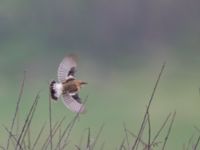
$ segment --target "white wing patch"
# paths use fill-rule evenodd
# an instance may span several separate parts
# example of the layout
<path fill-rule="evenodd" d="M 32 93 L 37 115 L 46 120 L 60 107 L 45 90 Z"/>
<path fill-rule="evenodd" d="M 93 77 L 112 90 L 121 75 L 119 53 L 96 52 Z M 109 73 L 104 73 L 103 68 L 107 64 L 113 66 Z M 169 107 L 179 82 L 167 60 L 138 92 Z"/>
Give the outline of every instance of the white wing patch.
<path fill-rule="evenodd" d="M 55 83 L 53 86 L 53 88 L 55 92 L 55 97 L 59 98 L 61 95 L 63 90 L 63 86 L 62 83 Z"/>
<path fill-rule="evenodd" d="M 78 102 L 71 96 L 67 94 L 64 94 L 63 97 L 63 102 L 66 107 L 73 112 L 79 113 L 77 112 L 81 113 L 84 113 L 85 112 L 85 108 L 84 105 Z"/>
<path fill-rule="evenodd" d="M 70 74 L 69 76 L 69 73 L 73 67 L 74 70 L 77 66 L 77 64 L 75 60 L 72 56 L 68 56 L 64 58 L 60 64 L 58 68 L 57 77 L 58 75 L 58 80 L 59 82 L 63 82 L 67 80 L 67 79 L 74 78 L 74 76 Z"/>

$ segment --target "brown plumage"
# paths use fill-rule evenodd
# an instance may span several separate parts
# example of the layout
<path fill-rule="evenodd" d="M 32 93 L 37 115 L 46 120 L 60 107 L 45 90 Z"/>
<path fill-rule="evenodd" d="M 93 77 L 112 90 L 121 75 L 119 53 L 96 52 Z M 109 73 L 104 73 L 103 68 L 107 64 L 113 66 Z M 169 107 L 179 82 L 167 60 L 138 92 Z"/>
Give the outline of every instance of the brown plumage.
<path fill-rule="evenodd" d="M 70 80 L 65 80 L 67 81 L 62 83 L 63 85 L 63 94 L 70 93 L 76 93 L 80 91 L 82 85 L 87 84 L 86 82 L 80 80 L 72 79 L 68 79 Z"/>
<path fill-rule="evenodd" d="M 87 84 L 87 83 L 81 80 L 77 80 L 75 77 L 75 74 L 77 65 L 75 60 L 74 57 L 70 56 L 66 56 L 60 64 L 58 68 L 58 81 L 60 82 L 53 81 L 51 82 L 50 87 L 50 91 L 52 99 L 56 100 L 61 96 L 63 97 L 63 101 L 64 105 L 72 111 L 75 112 L 84 112 L 85 110 L 85 108 L 81 101 L 81 99 L 78 94 L 82 86 L 82 85 Z"/>

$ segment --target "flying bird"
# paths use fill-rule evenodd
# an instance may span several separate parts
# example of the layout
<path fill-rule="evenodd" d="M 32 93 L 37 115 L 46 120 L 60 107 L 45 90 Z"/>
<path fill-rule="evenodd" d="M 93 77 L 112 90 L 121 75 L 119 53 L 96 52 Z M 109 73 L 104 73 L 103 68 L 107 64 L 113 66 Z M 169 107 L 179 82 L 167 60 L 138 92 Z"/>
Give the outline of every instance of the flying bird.
<path fill-rule="evenodd" d="M 81 80 L 76 79 L 75 76 L 77 65 L 77 63 L 74 55 L 68 55 L 70 56 L 66 56 L 61 62 L 58 68 L 57 74 L 58 80 L 58 82 L 54 81 L 53 80 L 50 84 L 50 91 L 51 97 L 52 99 L 57 101 L 61 96 L 63 101 L 63 102 L 66 107 L 73 112 L 77 112 L 81 113 L 85 112 L 85 107 L 81 100 L 81 99 L 78 94 L 80 90 L 83 85 L 87 84 L 87 83 Z"/>

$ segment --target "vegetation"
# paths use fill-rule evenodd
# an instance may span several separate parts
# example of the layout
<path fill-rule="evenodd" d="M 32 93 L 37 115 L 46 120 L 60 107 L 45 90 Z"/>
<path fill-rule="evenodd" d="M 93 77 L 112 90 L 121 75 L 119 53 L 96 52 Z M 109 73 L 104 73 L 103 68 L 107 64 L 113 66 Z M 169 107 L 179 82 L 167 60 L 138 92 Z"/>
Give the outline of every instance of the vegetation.
<path fill-rule="evenodd" d="M 5 145 L 1 145 L 0 148 L 4 150 L 12 149 L 19 150 L 32 150 L 36 149 L 47 150 L 47 149 L 54 150 L 61 150 L 66 149 L 70 144 L 70 137 L 79 117 L 81 117 L 79 113 L 75 114 L 71 121 L 66 125 L 64 129 L 61 126 L 66 118 L 65 117 L 55 123 L 52 119 L 52 114 L 51 105 L 52 101 L 49 95 L 49 119 L 48 124 L 43 124 L 40 129 L 38 134 L 34 140 L 31 136 L 32 129 L 31 124 L 35 113 L 37 109 L 38 101 L 40 97 L 40 92 L 38 92 L 30 108 L 22 126 L 20 126 L 18 121 L 19 114 L 18 114 L 24 89 L 26 74 L 24 72 L 24 78 L 22 82 L 18 100 L 16 106 L 14 115 L 10 127 L 3 125 L 3 127 L 8 134 L 7 144 L 6 142 Z M 133 133 L 132 131 L 127 128 L 125 122 L 123 125 L 124 132 L 124 136 L 121 142 L 117 146 L 119 150 L 139 150 L 137 149 L 148 150 L 159 149 L 163 150 L 167 148 L 167 143 L 170 138 L 170 134 L 173 128 L 175 121 L 176 112 L 168 114 L 162 125 L 158 128 L 156 133 L 152 136 L 151 117 L 152 117 L 149 112 L 152 102 L 165 67 L 165 63 L 164 63 L 157 79 L 151 96 L 144 115 L 141 125 L 137 134 Z M 97 149 L 96 145 L 104 128 L 104 123 L 100 128 L 95 137 L 91 137 L 91 131 L 89 127 L 87 130 L 87 138 L 83 140 L 86 142 L 83 144 L 78 143 L 74 145 L 74 148 L 78 150 L 92 150 Z M 186 150 L 197 150 L 199 145 L 200 140 L 200 136 L 196 139 L 193 137 L 190 138 L 187 144 L 184 144 L 183 149 Z M 105 143 L 101 143 L 101 145 L 98 149 L 106 149 Z M 165 133 L 164 139 L 160 135 Z M 44 132 L 48 132 L 47 136 L 45 136 Z M 49 130 L 44 130 L 47 126 Z M 145 128 L 147 131 L 144 135 Z M 84 102 L 85 104 L 88 98 Z M 196 130 L 199 130 L 196 126 Z"/>

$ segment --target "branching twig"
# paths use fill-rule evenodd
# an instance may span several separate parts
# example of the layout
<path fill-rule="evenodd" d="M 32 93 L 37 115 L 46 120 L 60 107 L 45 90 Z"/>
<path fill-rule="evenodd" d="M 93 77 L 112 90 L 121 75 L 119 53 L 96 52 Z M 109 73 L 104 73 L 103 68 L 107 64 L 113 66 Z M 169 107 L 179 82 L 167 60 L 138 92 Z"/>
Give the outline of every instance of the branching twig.
<path fill-rule="evenodd" d="M 71 131 L 71 130 L 73 127 L 75 123 L 79 116 L 79 113 L 81 112 L 78 112 L 67 126 L 63 132 L 63 133 L 60 138 L 55 148 L 55 150 L 57 150 L 59 147 L 62 141 L 68 130 L 69 129 Z M 68 138 L 71 132 L 70 132 L 69 131 L 67 138 Z M 64 146 L 66 144 L 65 142 Z"/>
<path fill-rule="evenodd" d="M 163 150 L 165 149 L 166 144 L 169 137 L 170 131 L 171 133 L 172 126 L 174 122 L 176 114 L 176 112 L 173 113 L 175 114 L 173 114 L 171 122 L 166 136 L 164 142 L 162 149 Z"/>
<path fill-rule="evenodd" d="M 34 150 L 36 145 L 37 145 L 38 142 L 41 136 L 43 131 L 44 131 L 45 127 L 45 124 L 44 124 L 41 129 L 38 135 L 39 136 L 37 136 L 32 148 L 30 149 Z"/>
<path fill-rule="evenodd" d="M 124 138 L 121 143 L 119 149 L 120 150 L 121 150 L 125 149 L 124 145 L 125 141 L 125 138 Z"/>
<path fill-rule="evenodd" d="M 58 130 L 61 126 L 66 117 L 62 117 L 64 118 L 59 122 L 55 123 L 55 124 L 52 129 L 52 138 L 53 138 L 55 134 L 56 134 Z M 46 150 L 50 141 L 50 134 L 45 141 L 42 147 L 42 150 Z M 58 123 L 58 127 L 57 125 Z"/>
<path fill-rule="evenodd" d="M 102 124 L 100 128 L 98 133 L 97 134 L 96 139 L 95 137 L 93 144 L 92 142 L 91 149 L 93 150 L 99 138 L 102 131 L 104 127 L 104 124 Z"/>
<path fill-rule="evenodd" d="M 78 113 L 77 112 L 75 116 L 65 129 L 61 137 L 62 138 L 58 140 L 60 141 L 58 142 L 55 149 L 58 149 L 59 145 L 62 141 L 62 140 L 65 136 L 66 134 L 66 138 L 64 140 L 64 144 L 62 148 L 62 149 L 65 148 L 68 142 L 68 139 L 75 124 L 80 114 L 80 112 L 82 109 L 81 107 Z M 88 100 L 88 95 L 85 100 L 86 101 L 84 101 L 82 106 L 84 106 L 87 100 Z"/>
<path fill-rule="evenodd" d="M 129 139 L 128 136 L 127 129 L 125 123 L 123 123 L 123 124 L 125 135 L 126 138 L 125 138 L 127 142 L 128 149 L 130 149 Z"/>
<path fill-rule="evenodd" d="M 17 144 L 17 140 L 16 137 L 11 133 L 13 132 L 9 131 L 9 129 L 5 126 L 3 126 L 4 128 L 8 133 L 10 136 L 10 140 L 12 137 Z M 20 149 L 23 150 L 23 148 L 21 144 L 19 144 Z"/>
<path fill-rule="evenodd" d="M 31 123 L 35 112 L 36 111 L 36 107 L 38 102 L 39 97 L 39 93 L 37 98 L 36 96 L 36 99 L 34 107 L 31 113 L 30 117 L 28 121 L 27 126 L 21 139 L 22 139 L 21 142 L 22 144 L 24 141 L 27 133 L 30 128 Z"/>
<path fill-rule="evenodd" d="M 157 138 L 160 134 L 163 129 L 167 123 L 171 115 L 171 112 L 167 117 L 158 131 L 154 137 L 151 143 L 152 146 L 153 142 L 154 144 Z"/>
<path fill-rule="evenodd" d="M 13 117 L 10 129 L 11 134 L 12 133 L 15 122 L 16 117 L 18 113 L 20 101 L 21 101 L 22 95 L 24 90 L 24 86 L 26 77 L 26 71 L 24 71 L 24 75 L 20 90 L 19 96 L 17 102 L 16 109 L 15 110 L 14 117 Z M 10 139 L 10 133 L 9 135 L 6 148 L 8 150 L 9 149 Z"/>
<path fill-rule="evenodd" d="M 155 85 L 151 96 L 148 104 L 147 107 L 143 120 L 141 126 L 137 137 L 132 147 L 132 150 L 134 150 L 136 147 L 138 143 L 138 138 L 139 140 L 142 134 L 145 122 L 150 108 L 150 106 L 154 97 L 156 90 L 158 86 L 158 84 L 160 80 L 160 79 L 165 67 L 165 63 L 163 63 L 161 70 L 159 74 Z"/>
<path fill-rule="evenodd" d="M 39 94 L 38 93 L 30 109 L 24 124 L 18 139 L 17 142 L 15 149 L 16 150 L 17 150 L 22 138 L 27 126 L 29 122 L 29 120 L 33 111 L 34 111 L 34 107 L 35 107 L 39 98 Z"/>
<path fill-rule="evenodd" d="M 200 136 L 199 136 L 196 143 L 194 147 L 194 150 L 197 150 L 197 148 L 199 144 L 200 140 Z"/>

